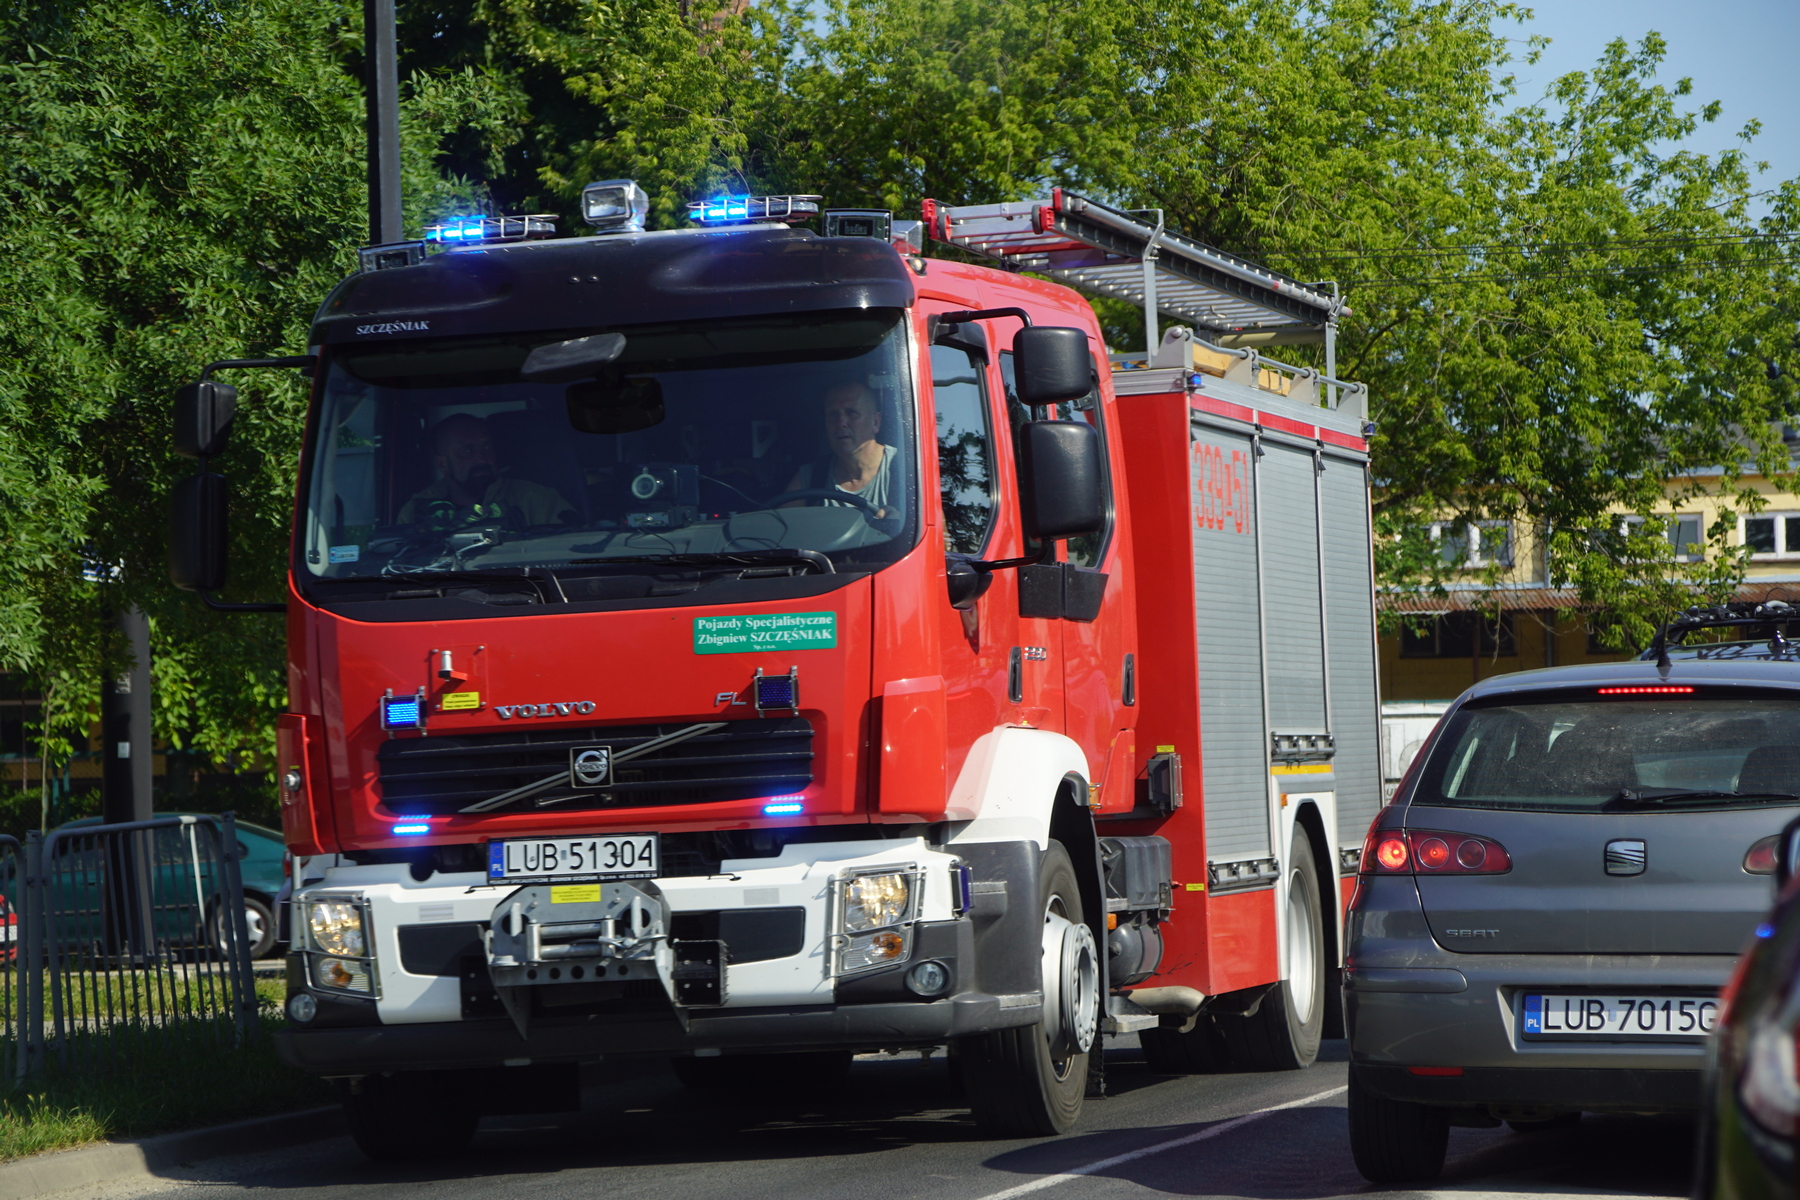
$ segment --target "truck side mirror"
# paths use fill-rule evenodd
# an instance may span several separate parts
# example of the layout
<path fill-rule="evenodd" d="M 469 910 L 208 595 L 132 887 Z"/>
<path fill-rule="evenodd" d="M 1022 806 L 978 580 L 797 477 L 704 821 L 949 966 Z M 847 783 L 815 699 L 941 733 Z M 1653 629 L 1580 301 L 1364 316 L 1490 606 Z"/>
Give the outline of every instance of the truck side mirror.
<path fill-rule="evenodd" d="M 183 386 L 177 391 L 174 416 L 174 446 L 178 454 L 192 458 L 211 458 L 223 453 L 235 413 L 237 394 L 235 386 L 207 380 Z"/>
<path fill-rule="evenodd" d="M 1080 328 L 1033 326 L 1019 330 L 1013 341 L 1017 391 L 1020 402 L 1028 407 L 1037 408 L 1079 399 L 1089 394 L 1093 387 L 1093 369 L 1086 332 Z"/>
<path fill-rule="evenodd" d="M 180 481 L 172 491 L 170 520 L 169 565 L 170 578 L 176 587 L 190 591 L 212 592 L 223 588 L 226 575 L 227 541 L 226 517 L 227 500 L 224 476 L 214 473 L 201 473 Z"/>
<path fill-rule="evenodd" d="M 1105 525 L 1107 515 L 1098 430 L 1080 421 L 1037 421 L 1020 426 L 1018 449 L 1022 521 L 1028 538 L 1047 541 L 1099 532 Z"/>

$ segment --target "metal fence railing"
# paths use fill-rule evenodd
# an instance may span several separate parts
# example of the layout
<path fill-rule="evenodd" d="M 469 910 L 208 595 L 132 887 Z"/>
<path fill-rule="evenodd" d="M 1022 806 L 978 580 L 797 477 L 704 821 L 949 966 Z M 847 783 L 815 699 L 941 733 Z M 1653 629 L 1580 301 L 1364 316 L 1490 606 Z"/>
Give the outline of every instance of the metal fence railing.
<path fill-rule="evenodd" d="M 0 989 L 0 1009 L 12 1057 L 2 1078 L 18 1081 L 51 1065 L 88 1071 L 128 1064 L 134 1069 L 174 1066 L 195 1050 L 241 1044 L 257 1031 L 257 1005 L 243 903 L 235 820 L 229 813 L 218 818 L 183 816 L 126 824 L 64 827 L 46 835 L 31 833 L 22 847 L 10 838 L 0 842 L 0 914 L 14 917 L 10 968 Z"/>
<path fill-rule="evenodd" d="M 18 888 L 14 881 L 22 879 L 20 842 L 8 835 L 0 835 L 0 1088 L 21 1074 L 21 1011 L 19 995 L 22 978 L 18 963 Z"/>

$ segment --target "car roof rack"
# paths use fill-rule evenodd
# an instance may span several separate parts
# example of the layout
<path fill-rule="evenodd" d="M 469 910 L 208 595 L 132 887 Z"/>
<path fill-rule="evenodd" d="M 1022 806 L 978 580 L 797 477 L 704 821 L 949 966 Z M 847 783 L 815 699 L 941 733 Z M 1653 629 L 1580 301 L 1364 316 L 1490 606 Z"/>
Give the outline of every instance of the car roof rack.
<path fill-rule="evenodd" d="M 1733 601 L 1720 604 L 1692 606 L 1659 628 L 1651 647 L 1644 657 L 1654 657 L 1660 671 L 1670 666 L 1668 646 L 1672 636 L 1679 645 L 1686 634 L 1700 629 L 1720 627 L 1741 627 L 1774 624 L 1769 638 L 1771 651 L 1778 654 L 1794 647 L 1781 632 L 1780 622 L 1800 621 L 1800 608 L 1782 601 L 1770 600 L 1761 602 Z"/>

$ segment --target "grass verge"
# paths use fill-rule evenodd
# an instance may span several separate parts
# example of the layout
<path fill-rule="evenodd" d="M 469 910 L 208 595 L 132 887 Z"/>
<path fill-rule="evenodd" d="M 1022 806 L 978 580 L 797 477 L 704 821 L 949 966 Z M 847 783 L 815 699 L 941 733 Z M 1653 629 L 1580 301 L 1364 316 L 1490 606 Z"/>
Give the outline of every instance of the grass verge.
<path fill-rule="evenodd" d="M 326 1082 L 289 1069 L 276 1060 L 270 1035 L 286 1023 L 280 1014 L 285 985 L 278 979 L 258 979 L 257 990 L 262 1014 L 260 1035 L 242 1048 L 172 1035 L 171 1031 L 119 1029 L 109 1034 L 106 1052 L 78 1070 L 48 1070 L 12 1092 L 0 1091 L 0 1162 L 48 1150 L 69 1148 L 108 1138 L 145 1136 L 302 1109 L 331 1102 L 335 1094 Z"/>

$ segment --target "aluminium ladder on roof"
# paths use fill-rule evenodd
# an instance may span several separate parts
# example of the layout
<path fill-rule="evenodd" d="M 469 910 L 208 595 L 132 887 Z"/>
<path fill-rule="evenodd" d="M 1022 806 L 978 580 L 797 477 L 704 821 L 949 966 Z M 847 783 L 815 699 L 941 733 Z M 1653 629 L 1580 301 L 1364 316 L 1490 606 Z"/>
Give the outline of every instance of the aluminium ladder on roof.
<path fill-rule="evenodd" d="M 1137 216 L 1056 188 L 1049 200 L 952 207 L 927 198 L 922 205 L 923 224 L 930 237 L 1006 264 L 1011 269 L 1042 274 L 1079 289 L 1127 301 L 1145 309 L 1147 350 L 1153 355 L 1159 343 L 1156 327 L 1157 312 L 1170 314 L 1206 330 L 1209 341 L 1324 341 L 1327 347 L 1326 375 L 1335 375 L 1335 334 L 1338 315 L 1350 312 L 1340 298 L 1164 228 L 1160 220 L 1148 225 Z"/>

